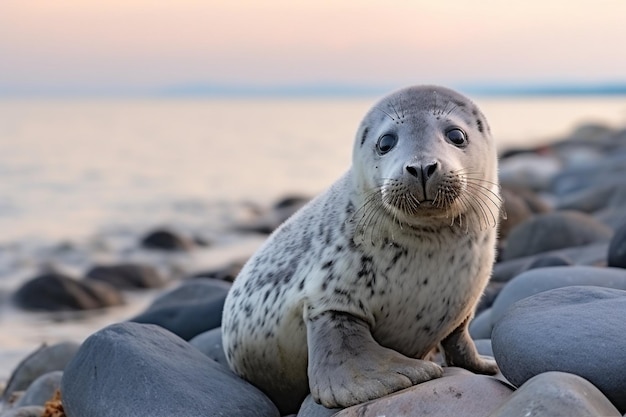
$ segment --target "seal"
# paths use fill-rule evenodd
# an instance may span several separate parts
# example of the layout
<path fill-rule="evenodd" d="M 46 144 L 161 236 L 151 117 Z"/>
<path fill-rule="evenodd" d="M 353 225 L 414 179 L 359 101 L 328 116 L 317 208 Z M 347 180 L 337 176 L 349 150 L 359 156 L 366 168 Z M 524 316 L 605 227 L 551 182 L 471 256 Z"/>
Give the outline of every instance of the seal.
<path fill-rule="evenodd" d="M 498 369 L 495 362 L 480 357 L 468 333 L 468 323 L 491 274 L 501 202 L 497 174 L 497 154 L 487 121 L 475 104 L 455 91 L 435 86 L 416 86 L 399 90 L 382 99 L 370 109 L 357 130 L 351 168 L 326 191 L 312 200 L 278 228 L 244 266 L 226 297 L 222 325 L 224 350 L 231 370 L 263 390 L 285 414 L 296 412 L 309 390 L 315 400 L 329 408 L 350 406 L 441 376 L 442 367 L 424 358 L 439 345 L 448 365 L 460 366 L 477 373 L 494 374 Z"/>

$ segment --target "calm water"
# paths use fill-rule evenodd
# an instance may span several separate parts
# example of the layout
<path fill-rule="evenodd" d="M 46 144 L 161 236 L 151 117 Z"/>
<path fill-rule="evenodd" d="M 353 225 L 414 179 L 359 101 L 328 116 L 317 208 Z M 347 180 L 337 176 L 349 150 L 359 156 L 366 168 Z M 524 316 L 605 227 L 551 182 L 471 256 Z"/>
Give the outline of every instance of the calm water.
<path fill-rule="evenodd" d="M 232 223 L 242 202 L 267 203 L 288 192 L 314 194 L 323 190 L 348 168 L 353 136 L 360 119 L 372 103 L 373 99 L 297 100 L 0 100 L 0 381 L 8 376 L 16 361 L 41 342 L 65 339 L 80 340 L 101 326 L 131 316 L 149 301 L 148 295 L 131 295 L 131 305 L 89 319 L 52 325 L 49 316 L 16 312 L 6 301 L 6 295 L 47 262 L 72 268 L 79 274 L 89 260 L 115 261 L 117 254 L 110 229 L 135 237 L 152 226 L 166 224 L 189 229 L 199 228 L 209 233 L 222 230 Z M 593 121 L 616 126 L 626 125 L 626 98 L 586 98 L 574 99 L 476 99 L 489 120 L 500 149 L 548 142 L 568 133 L 577 123 Z M 238 253 L 250 253 L 261 241 L 230 240 L 181 263 L 197 262 L 202 265 L 227 261 Z M 84 253 L 59 249 L 55 244 L 73 241 Z M 115 247 L 101 254 L 102 240 Z"/>

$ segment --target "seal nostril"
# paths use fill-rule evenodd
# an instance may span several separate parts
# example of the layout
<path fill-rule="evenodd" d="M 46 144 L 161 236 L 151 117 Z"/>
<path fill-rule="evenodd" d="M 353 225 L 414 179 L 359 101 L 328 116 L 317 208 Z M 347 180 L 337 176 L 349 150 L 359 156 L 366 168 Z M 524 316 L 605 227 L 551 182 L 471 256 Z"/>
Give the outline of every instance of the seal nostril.
<path fill-rule="evenodd" d="M 428 179 L 436 172 L 438 165 L 437 161 L 432 163 L 427 165 L 423 167 L 422 168 L 422 172 L 425 179 Z"/>
<path fill-rule="evenodd" d="M 406 169 L 411 175 L 417 178 L 419 178 L 419 175 L 417 169 L 413 166 L 407 166 Z"/>

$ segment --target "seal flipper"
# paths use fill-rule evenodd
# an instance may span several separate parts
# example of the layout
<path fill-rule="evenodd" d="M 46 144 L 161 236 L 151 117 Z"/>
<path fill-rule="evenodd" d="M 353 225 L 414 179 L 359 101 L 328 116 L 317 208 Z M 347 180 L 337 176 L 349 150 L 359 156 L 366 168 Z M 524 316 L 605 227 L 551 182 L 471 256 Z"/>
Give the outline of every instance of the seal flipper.
<path fill-rule="evenodd" d="M 384 396 L 391 393 L 441 376 L 443 371 L 439 365 L 429 361 L 409 358 L 393 350 L 380 346 L 374 339 L 366 322 L 347 313 L 332 311 L 327 311 L 316 316 L 307 318 L 308 360 L 308 372 L 309 384 L 313 398 L 327 408 L 347 407 Z"/>
<path fill-rule="evenodd" d="M 471 318 L 469 317 L 441 342 L 446 360 L 446 363 L 450 366 L 459 366 L 475 373 L 493 375 L 499 372 L 498 367 L 494 360 L 481 358 L 476 349 L 475 345 L 468 332 L 468 326 Z"/>

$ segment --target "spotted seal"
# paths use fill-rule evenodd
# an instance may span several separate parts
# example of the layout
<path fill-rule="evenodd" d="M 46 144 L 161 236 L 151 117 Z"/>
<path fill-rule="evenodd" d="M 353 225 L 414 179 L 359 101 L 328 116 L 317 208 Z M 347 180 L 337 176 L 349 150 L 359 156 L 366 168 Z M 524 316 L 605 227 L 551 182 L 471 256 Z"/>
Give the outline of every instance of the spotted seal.
<path fill-rule="evenodd" d="M 492 374 L 498 372 L 495 362 L 479 357 L 467 330 L 474 308 L 489 279 L 495 254 L 496 230 L 500 209 L 496 151 L 486 119 L 474 103 L 455 91 L 435 86 L 415 86 L 396 91 L 373 105 L 359 126 L 354 144 L 352 167 L 324 193 L 319 195 L 278 228 L 244 266 L 226 298 L 222 324 L 224 348 L 231 370 L 265 391 L 284 413 L 294 412 L 310 390 L 315 400 L 328 407 L 347 407 L 441 376 L 442 368 L 424 357 L 439 345 L 449 365 L 460 366 L 478 373 Z"/>

